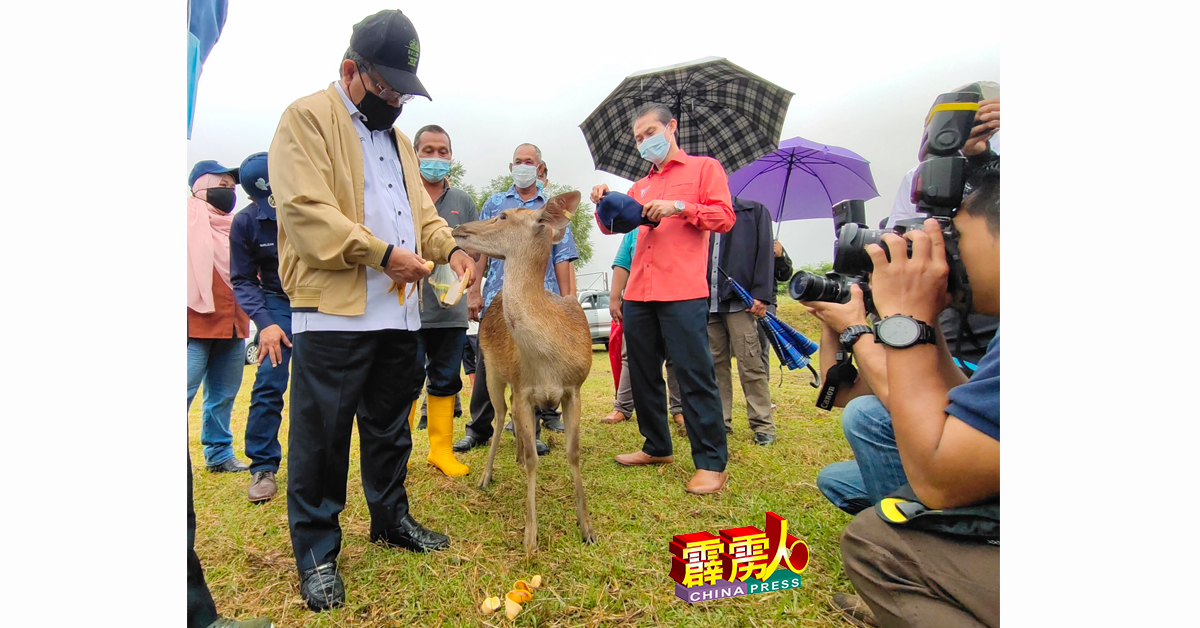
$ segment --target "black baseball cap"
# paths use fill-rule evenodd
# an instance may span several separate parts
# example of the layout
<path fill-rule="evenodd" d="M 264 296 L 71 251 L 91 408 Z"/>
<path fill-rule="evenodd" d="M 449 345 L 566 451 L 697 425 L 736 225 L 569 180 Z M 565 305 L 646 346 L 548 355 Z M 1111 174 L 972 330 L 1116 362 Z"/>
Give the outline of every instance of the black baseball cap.
<path fill-rule="evenodd" d="M 396 92 L 423 96 L 432 99 L 416 75 L 420 52 L 419 38 L 410 20 L 399 10 L 384 10 L 365 18 L 353 27 L 350 48 L 371 63 L 387 84 Z"/>

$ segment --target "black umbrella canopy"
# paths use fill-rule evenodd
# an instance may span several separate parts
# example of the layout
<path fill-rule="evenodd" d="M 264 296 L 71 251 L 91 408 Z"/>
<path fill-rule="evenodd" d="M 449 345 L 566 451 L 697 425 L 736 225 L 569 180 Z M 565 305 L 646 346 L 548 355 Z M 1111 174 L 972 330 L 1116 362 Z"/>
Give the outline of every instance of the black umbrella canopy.
<path fill-rule="evenodd" d="M 680 147 L 689 154 L 713 157 L 721 162 L 728 174 L 777 149 L 785 116 L 793 93 L 769 82 L 722 58 L 709 57 L 695 61 L 641 72 L 629 76 L 580 124 L 596 168 L 632 180 L 640 179 L 649 171 L 649 164 L 640 157 L 632 134 L 633 114 L 644 103 L 658 103 L 669 107 L 680 125 L 677 136 Z"/>

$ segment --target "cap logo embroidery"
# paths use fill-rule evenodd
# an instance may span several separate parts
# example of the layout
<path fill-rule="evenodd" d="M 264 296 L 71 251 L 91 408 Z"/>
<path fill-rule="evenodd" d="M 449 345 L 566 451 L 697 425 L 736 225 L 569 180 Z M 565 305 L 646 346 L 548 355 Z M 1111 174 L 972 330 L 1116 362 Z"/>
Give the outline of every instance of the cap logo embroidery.
<path fill-rule="evenodd" d="M 409 65 L 415 69 L 418 63 L 420 48 L 419 43 L 415 38 L 408 43 L 408 55 Z"/>
<path fill-rule="evenodd" d="M 260 177 L 255 182 L 255 187 L 263 191 L 268 191 L 269 187 L 268 183 L 266 182 L 264 178 Z"/>

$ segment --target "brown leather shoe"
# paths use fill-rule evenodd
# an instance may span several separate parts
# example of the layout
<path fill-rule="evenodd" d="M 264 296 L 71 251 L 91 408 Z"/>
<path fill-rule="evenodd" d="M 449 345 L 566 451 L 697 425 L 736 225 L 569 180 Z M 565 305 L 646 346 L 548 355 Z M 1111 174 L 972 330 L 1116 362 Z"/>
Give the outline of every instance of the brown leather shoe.
<path fill-rule="evenodd" d="M 600 419 L 601 422 L 607 424 L 613 424 L 625 421 L 630 418 L 620 411 L 614 409 L 610 414 Z"/>
<path fill-rule="evenodd" d="M 686 491 L 695 494 L 710 494 L 715 493 L 723 489 L 726 485 L 728 478 L 728 473 L 699 469 L 686 486 Z"/>
<path fill-rule="evenodd" d="M 640 450 L 637 452 L 615 456 L 614 460 L 619 464 L 626 466 L 640 466 L 645 465 L 668 464 L 673 463 L 674 459 L 672 455 L 661 457 L 651 456 Z"/>
<path fill-rule="evenodd" d="M 255 503 L 265 502 L 274 497 L 277 493 L 277 484 L 274 471 L 260 471 L 252 474 L 252 481 L 248 490 L 248 497 L 250 502 Z"/>
<path fill-rule="evenodd" d="M 868 628 L 878 626 L 870 608 L 859 596 L 841 593 L 835 593 L 832 598 L 832 605 L 834 609 L 840 611 L 847 622 L 860 628 Z"/>

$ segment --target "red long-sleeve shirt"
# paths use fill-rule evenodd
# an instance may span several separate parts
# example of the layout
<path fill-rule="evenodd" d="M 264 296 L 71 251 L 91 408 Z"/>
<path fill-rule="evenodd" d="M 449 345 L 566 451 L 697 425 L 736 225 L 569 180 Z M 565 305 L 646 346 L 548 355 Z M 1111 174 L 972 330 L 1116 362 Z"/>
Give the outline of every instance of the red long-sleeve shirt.
<path fill-rule="evenodd" d="M 635 183 L 627 194 L 643 205 L 654 199 L 684 202 L 685 208 L 682 213 L 663 219 L 657 227 L 640 226 L 629 279 L 623 298 L 630 301 L 678 301 L 709 297 L 710 291 L 706 275 L 709 249 L 709 232 L 727 233 L 736 222 L 726 175 L 719 161 L 708 157 L 687 155 L 681 148 L 659 168 L 654 166 L 648 175 Z M 611 234 L 596 216 L 601 233 Z"/>

